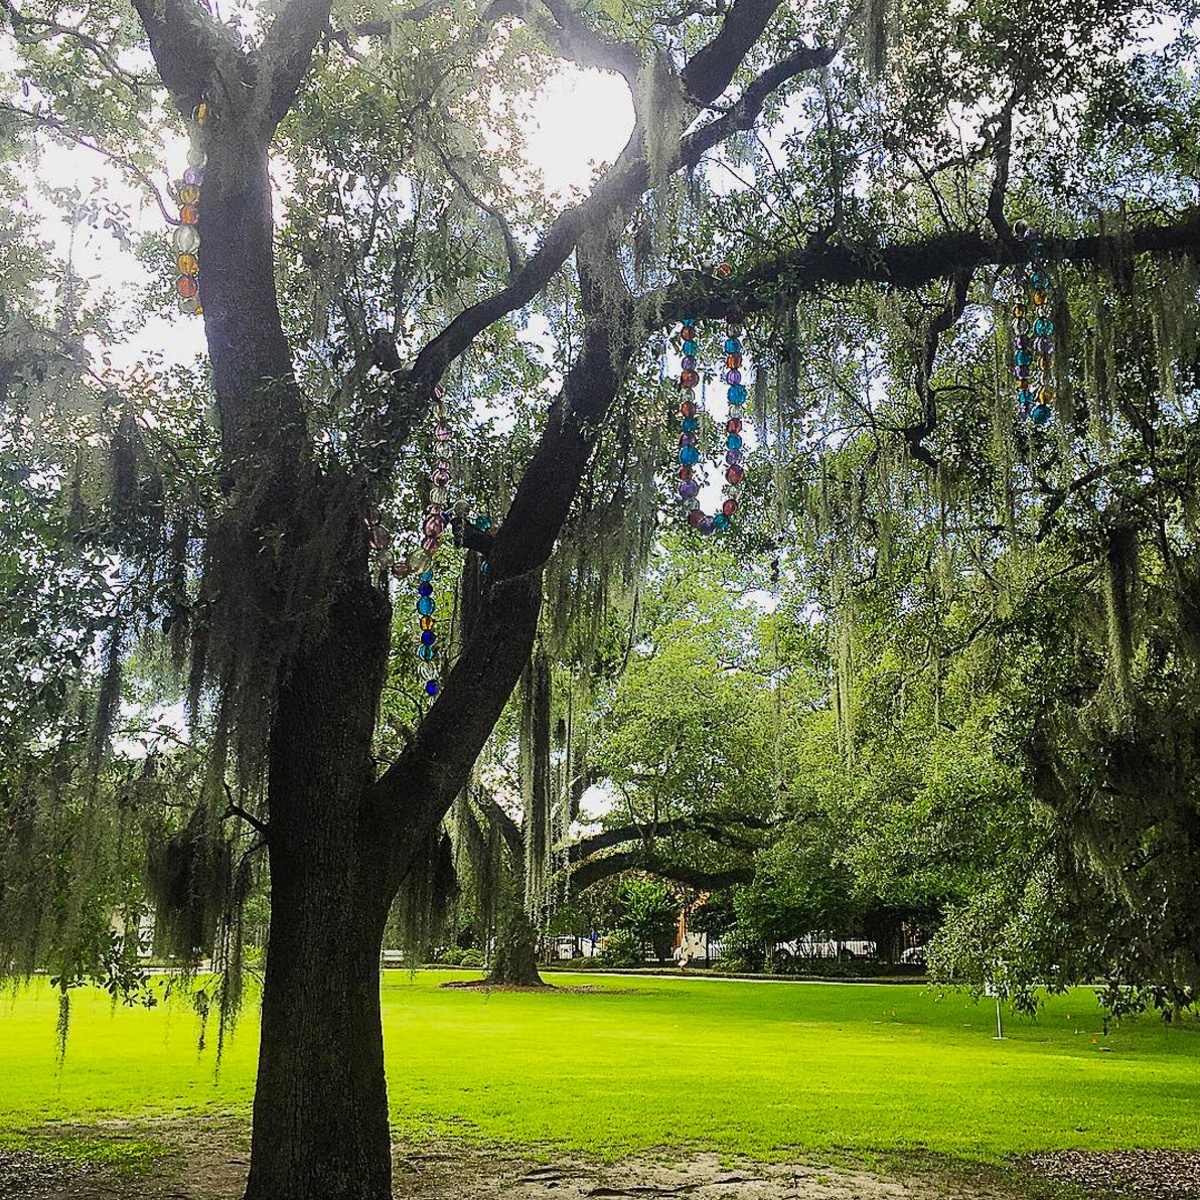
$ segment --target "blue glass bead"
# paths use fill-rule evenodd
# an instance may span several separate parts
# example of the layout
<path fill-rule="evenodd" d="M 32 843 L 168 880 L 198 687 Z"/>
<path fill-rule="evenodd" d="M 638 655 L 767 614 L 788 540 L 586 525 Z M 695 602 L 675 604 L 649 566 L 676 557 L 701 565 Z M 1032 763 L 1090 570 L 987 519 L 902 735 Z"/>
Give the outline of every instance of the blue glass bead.
<path fill-rule="evenodd" d="M 417 647 L 418 657 L 425 661 L 432 661 L 435 655 L 435 650 L 432 645 L 422 644 Z"/>
<path fill-rule="evenodd" d="M 723 513 L 718 513 L 712 518 L 715 529 L 719 531 L 723 531 L 729 527 L 730 523 L 730 518 Z"/>
<path fill-rule="evenodd" d="M 490 528 L 492 523 L 489 517 L 485 516 L 479 516 L 475 523 L 477 528 L 482 531 L 486 531 Z"/>
<path fill-rule="evenodd" d="M 1025 349 L 1017 351 L 1015 355 L 1015 361 L 1018 366 L 1028 366 L 1032 361 L 1032 351 Z"/>
<path fill-rule="evenodd" d="M 426 694 L 432 697 L 437 695 L 440 689 L 436 680 L 430 680 L 425 685 Z"/>
<path fill-rule="evenodd" d="M 743 440 L 739 434 L 731 434 L 727 437 L 726 442 L 728 449 L 736 451 L 741 449 L 743 445 Z"/>
<path fill-rule="evenodd" d="M 694 466 L 699 460 L 699 454 L 696 448 L 691 446 L 686 446 L 680 450 L 679 458 L 682 465 L 689 466 Z"/>
<path fill-rule="evenodd" d="M 1054 328 L 1053 321 L 1047 318 L 1037 318 L 1033 324 L 1034 333 L 1040 337 L 1048 336 L 1054 332 Z"/>
<path fill-rule="evenodd" d="M 695 356 L 698 351 L 698 343 L 692 340 L 684 341 L 682 348 L 683 354 L 686 356 Z"/>
<path fill-rule="evenodd" d="M 431 596 L 433 591 L 431 582 L 421 582 L 418 587 L 418 594 L 423 597 Z"/>
<path fill-rule="evenodd" d="M 685 418 L 682 423 L 682 427 L 685 432 L 694 432 L 698 430 L 699 424 L 698 418 Z"/>
<path fill-rule="evenodd" d="M 435 603 L 430 597 L 422 597 L 417 602 L 417 610 L 419 614 L 425 616 L 432 615 L 435 610 Z"/>
<path fill-rule="evenodd" d="M 741 353 L 742 349 L 741 343 L 735 338 L 730 337 L 725 340 L 724 349 L 727 354 L 732 354 Z"/>
<path fill-rule="evenodd" d="M 1029 414 L 1029 418 L 1035 425 L 1044 426 L 1049 423 L 1053 415 L 1052 410 L 1048 405 L 1042 404 L 1037 404 L 1031 410 Z"/>
<path fill-rule="evenodd" d="M 744 404 L 747 398 L 747 388 L 743 385 L 739 383 L 729 387 L 728 392 L 728 399 L 731 404 Z"/>
<path fill-rule="evenodd" d="M 426 630 L 421 633 L 420 641 L 423 645 L 432 646 L 436 639 L 436 635 L 434 631 L 430 630 Z"/>
<path fill-rule="evenodd" d="M 427 583 L 432 581 L 433 577 L 433 570 L 426 570 L 420 574 L 419 578 L 421 582 Z"/>
<path fill-rule="evenodd" d="M 480 563 L 480 575 L 487 575 L 490 570 L 490 563 L 485 557 Z"/>

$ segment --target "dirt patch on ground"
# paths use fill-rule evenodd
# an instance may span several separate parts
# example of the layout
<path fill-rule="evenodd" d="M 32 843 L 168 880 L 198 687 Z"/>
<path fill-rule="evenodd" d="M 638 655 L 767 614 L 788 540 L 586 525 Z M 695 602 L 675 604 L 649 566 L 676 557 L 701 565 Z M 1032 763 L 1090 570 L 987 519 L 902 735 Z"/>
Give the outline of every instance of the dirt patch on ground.
<path fill-rule="evenodd" d="M 1096 1194 L 1140 1200 L 1197 1200 L 1200 1196 L 1200 1151 L 1151 1150 L 1099 1152 L 1065 1151 L 1027 1156 L 1022 1160 L 1035 1175 L 1061 1183 L 1076 1184 Z"/>
<path fill-rule="evenodd" d="M 889 1157 L 887 1168 L 868 1169 L 846 1161 L 834 1167 L 817 1161 L 763 1164 L 707 1153 L 662 1151 L 607 1165 L 573 1157 L 541 1163 L 506 1151 L 488 1151 L 446 1142 L 396 1148 L 394 1193 L 397 1200 L 624 1200 L 688 1197 L 692 1200 L 1013 1200 L 1094 1197 L 1098 1200 L 1196 1200 L 1200 1195 L 1200 1153 L 1132 1152 L 1117 1154 L 1062 1153 L 1030 1156 L 1012 1170 L 948 1164 L 934 1156 Z M 53 1129 L 54 1142 L 61 1147 L 65 1134 L 74 1133 L 82 1140 L 137 1138 L 158 1142 L 165 1151 L 149 1168 L 130 1172 L 117 1166 L 65 1158 L 34 1143 L 27 1149 L 0 1149 L 0 1196 L 7 1200 L 239 1200 L 248 1168 L 247 1128 L 235 1121 L 212 1121 L 192 1125 L 109 1126 L 79 1130 Z"/>

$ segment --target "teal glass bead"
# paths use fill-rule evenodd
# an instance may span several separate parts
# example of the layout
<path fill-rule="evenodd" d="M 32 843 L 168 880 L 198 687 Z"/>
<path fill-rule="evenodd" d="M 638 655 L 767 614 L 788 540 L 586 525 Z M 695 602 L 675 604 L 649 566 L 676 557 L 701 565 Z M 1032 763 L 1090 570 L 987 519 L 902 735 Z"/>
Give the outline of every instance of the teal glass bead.
<path fill-rule="evenodd" d="M 685 432 L 694 432 L 698 430 L 699 426 L 698 418 L 685 418 L 682 423 L 682 427 Z"/>
<path fill-rule="evenodd" d="M 695 356 L 698 352 L 698 344 L 694 341 L 690 340 L 684 342 L 682 346 L 682 351 L 685 356 Z"/>
<path fill-rule="evenodd" d="M 1018 394 L 1018 400 L 1021 405 L 1032 405 L 1034 400 L 1034 395 L 1032 391 L 1027 389 L 1021 389 Z"/>
<path fill-rule="evenodd" d="M 1053 414 L 1052 410 L 1048 405 L 1042 404 L 1037 404 L 1032 409 L 1029 415 L 1031 420 L 1035 425 L 1042 426 L 1046 425 L 1051 421 Z"/>
<path fill-rule="evenodd" d="M 723 513 L 718 513 L 713 518 L 713 524 L 715 529 L 719 531 L 724 531 L 730 526 L 730 518 Z"/>
<path fill-rule="evenodd" d="M 432 581 L 433 577 L 433 570 L 426 570 L 421 573 L 419 577 L 420 581 L 424 583 L 428 583 Z"/>
<path fill-rule="evenodd" d="M 743 445 L 743 439 L 737 433 L 728 435 L 726 442 L 727 448 L 731 450 L 740 450 Z"/>
<path fill-rule="evenodd" d="M 435 610 L 435 604 L 432 598 L 428 597 L 421 597 L 417 602 L 417 610 L 420 615 L 425 616 L 432 615 Z"/>
<path fill-rule="evenodd" d="M 432 645 L 422 644 L 417 647 L 417 653 L 419 658 L 425 661 L 432 661 L 435 655 L 435 649 Z"/>
<path fill-rule="evenodd" d="M 490 528 L 492 523 L 489 517 L 485 516 L 479 516 L 475 523 L 477 528 L 481 531 L 486 531 Z"/>
<path fill-rule="evenodd" d="M 687 466 L 694 466 L 699 460 L 699 452 L 695 447 L 689 446 L 685 446 L 680 451 L 679 459 L 682 465 Z"/>
<path fill-rule="evenodd" d="M 1054 332 L 1054 326 L 1053 321 L 1047 318 L 1039 318 L 1034 321 L 1033 330 L 1036 336 L 1043 337 L 1048 336 Z"/>
<path fill-rule="evenodd" d="M 737 354 L 742 352 L 742 344 L 735 338 L 726 338 L 724 345 L 724 349 L 727 354 Z"/>
<path fill-rule="evenodd" d="M 728 399 L 731 404 L 744 404 L 747 398 L 747 390 L 745 385 L 739 383 L 729 387 L 728 392 Z"/>

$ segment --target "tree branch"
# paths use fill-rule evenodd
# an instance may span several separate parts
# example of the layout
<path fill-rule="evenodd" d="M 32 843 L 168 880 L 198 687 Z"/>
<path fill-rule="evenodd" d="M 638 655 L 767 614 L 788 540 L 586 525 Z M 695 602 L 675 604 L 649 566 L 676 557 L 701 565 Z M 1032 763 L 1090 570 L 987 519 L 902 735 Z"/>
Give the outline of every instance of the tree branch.
<path fill-rule="evenodd" d="M 328 26 L 332 0 L 289 0 L 268 30 L 262 45 L 258 85 L 264 98 L 265 114 L 272 132 L 286 114 L 307 71 L 315 48 Z"/>
<path fill-rule="evenodd" d="M 659 859 L 640 850 L 632 850 L 589 859 L 570 871 L 571 892 L 577 894 L 596 883 L 628 870 L 645 871 L 700 890 L 716 891 L 740 883 L 752 882 L 755 873 L 753 867 L 735 868 L 718 872 L 711 872 Z"/>
<path fill-rule="evenodd" d="M 150 48 L 160 75 L 181 113 L 190 117 L 221 65 L 244 62 L 244 56 L 231 31 L 217 20 L 196 0 L 131 0 L 149 37 Z"/>

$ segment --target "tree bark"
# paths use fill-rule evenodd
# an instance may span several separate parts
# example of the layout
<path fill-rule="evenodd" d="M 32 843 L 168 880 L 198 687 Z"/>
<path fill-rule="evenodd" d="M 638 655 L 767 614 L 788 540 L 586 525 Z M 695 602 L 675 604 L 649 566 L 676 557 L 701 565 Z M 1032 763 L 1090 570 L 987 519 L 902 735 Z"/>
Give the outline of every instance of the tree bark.
<path fill-rule="evenodd" d="M 487 979 L 490 984 L 529 987 L 546 986 L 539 973 L 536 958 L 536 933 L 532 923 L 522 907 L 514 904 L 502 913 L 497 932 L 496 953 Z"/>
<path fill-rule="evenodd" d="M 366 581 L 345 588 L 319 641 L 309 645 L 280 686 L 271 744 L 268 841 L 271 870 L 271 916 L 247 1200 L 391 1200 L 391 1159 L 380 1006 L 379 950 L 394 889 L 383 858 L 385 841 L 363 799 L 374 772 L 370 752 L 378 697 L 387 655 L 388 608 Z"/>

